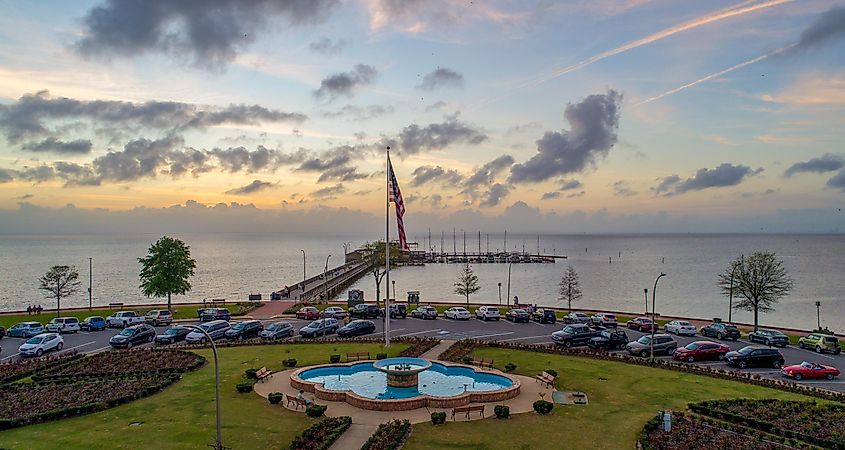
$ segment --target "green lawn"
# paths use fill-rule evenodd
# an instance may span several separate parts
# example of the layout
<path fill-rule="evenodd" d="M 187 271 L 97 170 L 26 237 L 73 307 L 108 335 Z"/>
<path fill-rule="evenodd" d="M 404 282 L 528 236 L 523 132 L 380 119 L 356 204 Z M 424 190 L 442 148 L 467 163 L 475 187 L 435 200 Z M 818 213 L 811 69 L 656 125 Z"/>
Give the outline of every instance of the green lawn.
<path fill-rule="evenodd" d="M 167 449 L 201 449 L 214 440 L 214 373 L 212 364 L 207 364 L 199 370 L 185 375 L 183 379 L 159 394 L 99 413 L 8 430 L 0 432 L 0 448 L 21 449 L 133 449 L 144 448 Z M 329 354 L 362 351 L 368 351 L 372 354 L 384 351 L 380 345 L 351 343 L 347 344 L 309 344 L 222 348 L 219 353 L 221 366 L 221 410 L 224 445 L 240 450 L 247 449 L 287 448 L 291 440 L 314 421 L 303 414 L 291 412 L 280 406 L 273 406 L 255 393 L 241 394 L 236 392 L 235 385 L 243 380 L 243 371 L 249 367 L 259 368 L 263 366 L 279 371 L 281 359 L 296 358 L 299 366 L 329 362 Z M 392 356 L 406 348 L 407 344 L 395 343 L 387 352 Z M 211 350 L 198 351 L 212 361 Z M 141 422 L 140 426 L 129 426 L 134 422 Z"/>
<path fill-rule="evenodd" d="M 683 410 L 687 403 L 709 399 L 745 397 L 752 398 L 806 399 L 805 397 L 746 384 L 615 362 L 520 351 L 483 348 L 475 352 L 476 357 L 494 360 L 499 370 L 510 361 L 517 365 L 515 373 L 532 376 L 545 369 L 556 369 L 559 374 L 557 388 L 563 390 L 579 390 L 587 393 L 590 406 L 572 406 L 556 405 L 550 416 L 540 416 L 535 413 L 518 414 L 505 421 L 494 418 L 470 422 L 449 422 L 445 425 L 434 427 L 429 423 L 416 425 L 405 450 L 430 449 L 553 449 L 566 448 L 613 449 L 634 448 L 636 439 L 645 422 L 664 409 Z"/>

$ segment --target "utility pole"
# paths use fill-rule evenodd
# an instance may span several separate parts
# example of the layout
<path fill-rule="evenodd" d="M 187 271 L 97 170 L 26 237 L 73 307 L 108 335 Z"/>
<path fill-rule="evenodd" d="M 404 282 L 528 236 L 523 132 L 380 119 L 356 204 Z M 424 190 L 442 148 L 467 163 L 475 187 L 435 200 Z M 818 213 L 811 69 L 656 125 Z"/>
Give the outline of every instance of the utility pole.
<path fill-rule="evenodd" d="M 453 256 L 456 256 L 456 230 L 453 226 Z"/>
<path fill-rule="evenodd" d="M 507 295 L 506 299 L 507 305 L 508 307 L 510 304 L 510 295 L 511 275 L 511 269 L 512 263 L 508 263 L 508 270 L 507 291 Z"/>
<path fill-rule="evenodd" d="M 92 259 L 93 258 L 89 257 L 89 285 L 88 289 L 89 299 L 89 311 L 93 310 L 92 309 Z"/>
<path fill-rule="evenodd" d="M 508 249 L 507 248 L 507 229 L 506 231 L 505 229 L 504 234 L 503 251 L 507 253 Z"/>
<path fill-rule="evenodd" d="M 489 233 L 486 233 L 486 251 L 489 255 Z"/>
<path fill-rule="evenodd" d="M 478 248 L 479 258 L 481 254 L 481 234 L 479 230 L 478 233 Z"/>
<path fill-rule="evenodd" d="M 651 330 L 650 353 L 650 360 L 654 361 L 654 339 L 656 327 L 656 304 L 656 290 L 658 282 L 662 277 L 667 276 L 662 271 L 655 280 L 652 292 L 652 321 Z"/>

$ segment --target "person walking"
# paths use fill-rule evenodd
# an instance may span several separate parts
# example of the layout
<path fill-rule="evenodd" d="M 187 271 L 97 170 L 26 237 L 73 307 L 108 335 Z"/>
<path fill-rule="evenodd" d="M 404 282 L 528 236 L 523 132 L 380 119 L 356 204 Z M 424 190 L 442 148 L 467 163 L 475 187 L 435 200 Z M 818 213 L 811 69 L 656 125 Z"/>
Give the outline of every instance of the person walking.
<path fill-rule="evenodd" d="M 31 315 L 32 313 L 32 305 L 28 305 L 27 308 L 27 315 Z"/>

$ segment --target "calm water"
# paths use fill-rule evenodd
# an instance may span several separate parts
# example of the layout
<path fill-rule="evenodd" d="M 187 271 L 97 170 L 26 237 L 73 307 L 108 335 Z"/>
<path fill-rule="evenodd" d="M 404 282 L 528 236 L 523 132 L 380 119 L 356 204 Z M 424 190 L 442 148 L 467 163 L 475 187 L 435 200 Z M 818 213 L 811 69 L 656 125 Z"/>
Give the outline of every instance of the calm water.
<path fill-rule="evenodd" d="M 658 285 L 657 310 L 661 313 L 706 318 L 727 316 L 727 298 L 721 297 L 715 285 L 716 274 L 723 270 L 734 256 L 759 250 L 776 251 L 798 284 L 791 295 L 780 302 L 774 312 L 761 316 L 764 323 L 805 328 L 814 328 L 816 319 L 814 301 L 822 301 L 822 325 L 841 332 L 845 330 L 845 303 L 843 267 L 845 260 L 845 235 L 689 235 L 647 236 L 593 235 L 541 235 L 540 252 L 568 255 L 568 259 L 554 264 L 516 264 L 512 265 L 510 296 L 518 295 L 521 303 L 556 305 L 559 278 L 568 263 L 574 266 L 580 275 L 584 297 L 577 305 L 585 308 L 644 311 L 643 287 L 651 291 L 655 276 L 662 270 L 668 274 Z M 81 292 L 63 303 L 69 306 L 87 306 L 88 257 L 94 258 L 94 300 L 97 305 L 119 300 L 128 303 L 148 302 L 138 288 L 138 259 L 158 236 L 0 236 L 0 308 L 4 310 L 24 308 L 31 303 L 51 304 L 37 288 L 39 278 L 52 264 L 76 264 L 83 280 Z M 361 245 L 367 237 L 296 234 L 227 234 L 180 235 L 190 246 L 198 264 L 192 293 L 175 301 L 200 301 L 205 298 L 245 299 L 249 293 L 268 293 L 302 279 L 302 249 L 306 250 L 307 275 L 322 272 L 327 254 L 331 254 L 330 267 L 341 262 L 344 242 Z M 421 290 L 422 301 L 464 301 L 452 292 L 459 265 L 434 264 L 424 267 L 408 267 L 391 272 L 398 297 L 404 298 L 407 290 Z M 483 288 L 470 299 L 475 302 L 498 302 L 498 283 L 502 282 L 502 301 L 507 299 L 507 264 L 478 264 L 473 266 Z M 522 249 L 523 239 L 527 251 L 536 252 L 536 236 L 508 235 L 508 247 Z M 372 275 L 361 279 L 354 287 L 364 290 L 366 300 L 375 299 Z M 490 234 L 490 250 L 503 247 L 502 236 Z M 468 251 L 478 248 L 477 235 L 466 242 Z M 736 320 L 750 321 L 750 313 L 733 312 Z M 464 243 L 460 236 L 456 245 L 461 252 Z M 444 247 L 451 251 L 452 241 L 448 237 Z M 439 248 L 439 233 L 431 244 Z M 482 250 L 486 249 L 486 238 L 482 234 Z"/>

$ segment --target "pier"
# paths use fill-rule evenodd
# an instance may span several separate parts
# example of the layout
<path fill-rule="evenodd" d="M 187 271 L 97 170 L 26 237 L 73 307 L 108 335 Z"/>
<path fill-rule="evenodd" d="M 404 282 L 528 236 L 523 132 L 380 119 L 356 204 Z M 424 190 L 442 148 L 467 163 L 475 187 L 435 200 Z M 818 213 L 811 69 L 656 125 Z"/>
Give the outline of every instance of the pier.
<path fill-rule="evenodd" d="M 276 297 L 283 300 L 288 299 L 299 301 L 305 301 L 319 298 L 320 295 L 327 294 L 327 298 L 331 298 L 343 289 L 353 283 L 359 278 L 367 273 L 371 266 L 364 261 L 349 262 L 337 267 L 329 269 L 325 274 L 322 272 L 303 281 L 288 286 L 288 291 L 280 290 L 274 293 Z"/>
<path fill-rule="evenodd" d="M 498 264 L 511 263 L 554 263 L 559 259 L 566 259 L 567 257 L 563 255 L 554 255 L 532 254 L 524 252 L 469 252 L 465 253 L 441 252 L 426 252 L 410 251 L 410 263 L 415 265 L 419 264 L 434 263 L 473 264 L 500 263 Z"/>

